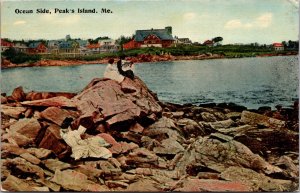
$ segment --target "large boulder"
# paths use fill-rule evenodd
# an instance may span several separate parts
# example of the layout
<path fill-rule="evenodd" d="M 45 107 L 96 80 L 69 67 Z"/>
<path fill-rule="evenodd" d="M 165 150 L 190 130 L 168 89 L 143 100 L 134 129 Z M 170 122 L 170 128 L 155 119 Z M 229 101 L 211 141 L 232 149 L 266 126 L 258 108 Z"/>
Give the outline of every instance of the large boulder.
<path fill-rule="evenodd" d="M 137 77 L 133 80 L 125 78 L 123 82 L 119 83 L 117 81 L 108 79 L 94 79 L 83 91 L 72 99 L 76 101 L 77 107 L 81 113 L 81 116 L 75 121 L 78 125 L 82 125 L 88 128 L 94 127 L 101 122 L 105 122 L 108 127 L 117 123 L 128 122 L 136 120 L 138 121 L 148 116 L 160 114 L 162 110 L 155 96 L 139 78 Z"/>
<path fill-rule="evenodd" d="M 200 137 L 183 153 L 181 158 L 176 163 L 177 170 L 183 174 L 187 173 L 187 168 L 190 168 L 191 171 L 203 171 L 201 170 L 209 171 L 213 171 L 218 173 L 223 172 L 227 168 L 231 166 L 240 166 L 252 169 L 256 171 L 266 173 L 264 174 L 282 173 L 283 171 L 278 167 L 274 166 L 270 164 L 258 155 L 253 153 L 250 149 L 241 143 L 234 140 L 230 136 L 224 135 L 218 133 L 214 133 L 214 134 L 207 137 Z"/>

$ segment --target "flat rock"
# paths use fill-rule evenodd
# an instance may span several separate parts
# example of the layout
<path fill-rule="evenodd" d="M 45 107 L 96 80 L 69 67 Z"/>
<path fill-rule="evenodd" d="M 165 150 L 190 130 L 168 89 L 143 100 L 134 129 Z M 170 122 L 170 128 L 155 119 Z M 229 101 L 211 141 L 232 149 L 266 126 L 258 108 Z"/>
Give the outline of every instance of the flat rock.
<path fill-rule="evenodd" d="M 16 145 L 9 143 L 3 143 L 2 141 L 1 146 L 1 153 L 2 157 L 7 157 L 3 155 L 5 154 L 20 155 L 24 153 L 28 152 L 27 149 L 20 148 L 18 145 Z"/>
<path fill-rule="evenodd" d="M 30 162 L 33 164 L 38 165 L 41 161 L 41 160 L 29 153 L 24 153 L 19 156 Z"/>
<path fill-rule="evenodd" d="M 13 132 L 17 132 L 27 137 L 32 140 L 35 140 L 40 131 L 41 127 L 37 119 L 33 118 L 29 119 L 27 118 L 23 118 L 25 119 L 20 119 L 19 121 L 14 124 L 10 126 L 10 131 Z"/>
<path fill-rule="evenodd" d="M 18 158 L 10 159 L 6 159 L 4 165 L 16 168 L 20 170 L 25 173 L 29 173 L 37 175 L 39 178 L 44 179 L 44 173 L 43 169 L 36 165 L 32 164 L 24 159 L 22 158 L 16 157 Z"/>
<path fill-rule="evenodd" d="M 241 143 L 226 137 L 226 140 L 213 137 L 212 138 L 208 137 L 199 138 L 183 153 L 182 157 L 178 160 L 176 164 L 177 170 L 183 174 L 187 173 L 186 172 L 186 168 L 194 165 L 195 169 L 198 167 L 204 168 L 208 168 L 210 170 L 218 172 L 223 172 L 227 168 L 231 166 L 241 166 L 266 173 L 267 174 L 276 173 L 280 173 L 283 171 L 278 167 L 274 166 L 265 161 L 263 158 L 258 155 L 253 153 L 250 149 Z"/>
<path fill-rule="evenodd" d="M 24 107 L 13 107 L 5 105 L 2 104 L 1 107 L 1 113 L 2 113 L 9 116 L 14 118 L 19 119 L 21 114 L 25 112 L 28 109 Z"/>
<path fill-rule="evenodd" d="M 183 152 L 185 150 L 182 145 L 175 140 L 171 138 L 169 138 L 164 140 L 163 140 L 159 146 L 153 148 L 153 152 L 155 152 L 157 154 L 170 154 L 175 155 L 180 152 Z"/>
<path fill-rule="evenodd" d="M 68 118 L 74 119 L 74 118 L 70 112 L 66 110 L 56 107 L 49 107 L 40 113 L 41 117 L 50 121 L 60 126 L 64 123 L 65 119 Z"/>
<path fill-rule="evenodd" d="M 220 129 L 228 128 L 235 123 L 234 122 L 234 121 L 230 119 L 228 119 L 226 120 L 213 122 L 209 123 L 212 128 L 217 130 Z"/>
<path fill-rule="evenodd" d="M 77 172 L 73 170 L 63 170 L 65 171 L 56 170 L 55 173 L 54 177 L 50 180 L 62 186 L 65 190 L 78 191 L 84 191 L 88 192 L 93 191 L 108 191 L 108 188 L 105 186 L 100 185 L 89 180 L 87 176 L 79 172 Z"/>
<path fill-rule="evenodd" d="M 163 168 L 167 168 L 167 163 L 163 159 L 159 157 L 154 153 L 144 148 L 136 148 L 138 149 L 134 149 L 133 152 L 129 153 L 129 154 L 126 158 L 125 162 L 129 165 L 133 164 L 139 167 L 150 167 Z"/>
<path fill-rule="evenodd" d="M 240 182 L 231 182 L 219 180 L 203 179 L 191 179 L 189 178 L 185 180 L 184 179 L 182 187 L 180 188 L 175 189 L 174 191 L 193 192 L 200 192 L 198 191 L 205 192 L 226 192 L 224 191 L 233 192 L 247 192 L 252 191 L 250 187 Z"/>
<path fill-rule="evenodd" d="M 249 186 L 250 186 L 253 191 L 265 191 L 269 192 L 273 191 L 277 192 L 290 191 L 297 191 L 297 186 L 293 185 L 292 181 L 286 180 L 273 179 L 264 175 L 265 174 L 258 173 L 250 169 L 238 167 L 230 167 L 225 170 L 225 171 L 221 173 L 221 177 L 226 180 L 235 181 L 240 182 Z"/>
<path fill-rule="evenodd" d="M 26 150 L 33 155 L 40 159 L 43 159 L 48 157 L 52 152 L 52 151 L 47 149 L 41 148 L 27 148 Z"/>
<path fill-rule="evenodd" d="M 265 127 L 278 128 L 283 128 L 285 125 L 285 121 L 284 121 L 277 119 L 276 119 L 266 116 L 260 114 L 247 111 L 243 111 L 241 116 L 241 120 L 240 121 L 246 124 L 253 125 L 261 125 Z"/>
<path fill-rule="evenodd" d="M 61 170 L 71 168 L 71 165 L 67 163 L 60 161 L 56 159 L 46 159 L 48 160 L 44 160 L 43 163 L 47 168 L 54 172 L 57 170 Z"/>
<path fill-rule="evenodd" d="M 75 109 L 76 105 L 76 102 L 71 99 L 69 99 L 63 96 L 60 96 L 51 98 L 45 99 L 43 99 L 31 101 L 27 101 L 21 102 L 22 105 L 27 106 L 35 106 L 40 107 L 38 106 L 47 107 L 68 107 L 72 108 L 73 106 Z"/>
<path fill-rule="evenodd" d="M 37 191 L 32 186 L 27 183 L 25 182 L 27 181 L 18 178 L 12 175 L 11 175 L 7 177 L 5 181 L 2 182 L 2 188 L 7 191 L 12 192 L 27 191 L 25 192 Z"/>
<path fill-rule="evenodd" d="M 126 190 L 127 191 L 132 192 L 136 192 L 140 191 L 145 192 L 157 192 L 162 190 L 156 187 L 158 187 L 158 183 L 153 180 L 147 179 L 142 179 L 138 181 L 130 184 Z"/>
<path fill-rule="evenodd" d="M 21 147 L 27 146 L 34 143 L 34 140 L 29 138 L 26 136 L 17 132 L 12 132 L 9 130 L 8 129 L 7 133 L 3 134 L 2 139 L 3 140 L 7 140 L 9 143 L 20 146 Z"/>

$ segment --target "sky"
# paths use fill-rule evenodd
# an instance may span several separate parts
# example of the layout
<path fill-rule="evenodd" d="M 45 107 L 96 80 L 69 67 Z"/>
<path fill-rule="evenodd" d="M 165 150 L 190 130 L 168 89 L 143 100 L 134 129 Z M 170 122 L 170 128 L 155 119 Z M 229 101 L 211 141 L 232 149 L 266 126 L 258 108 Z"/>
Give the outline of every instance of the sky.
<path fill-rule="evenodd" d="M 172 26 L 173 31 L 172 35 L 181 38 L 189 38 L 194 42 L 202 43 L 206 40 L 219 36 L 223 37 L 223 44 L 240 43 L 252 43 L 257 42 L 261 44 L 270 44 L 275 42 L 279 42 L 299 39 L 299 4 L 298 0 L 154 0 L 150 1 L 142 0 L 106 0 L 72 1 L 68 0 L 60 1 L 13 1 L 1 0 L 1 37 L 18 40 L 39 39 L 63 39 L 68 33 L 73 38 L 80 38 L 84 39 L 101 37 L 106 36 L 116 39 L 122 35 L 127 36 L 132 36 L 136 30 L 151 29 L 162 29 L 168 26 Z M 97 13 L 77 13 L 77 8 L 92 9 L 96 9 Z M 62 10 L 67 9 L 76 11 L 74 13 L 54 13 L 56 8 Z M 33 14 L 17 14 L 15 9 L 22 10 L 33 10 Z M 36 13 L 36 9 L 46 9 L 50 10 L 51 14 L 40 14 Z M 101 13 L 101 8 L 110 9 L 113 13 Z"/>

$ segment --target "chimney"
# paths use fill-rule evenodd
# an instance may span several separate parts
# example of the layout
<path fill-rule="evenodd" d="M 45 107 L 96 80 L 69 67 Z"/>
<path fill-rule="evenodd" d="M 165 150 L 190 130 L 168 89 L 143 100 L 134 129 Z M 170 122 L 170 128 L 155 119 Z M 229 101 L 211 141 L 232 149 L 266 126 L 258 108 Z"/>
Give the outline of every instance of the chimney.
<path fill-rule="evenodd" d="M 172 35 L 172 27 L 171 26 L 167 26 L 166 28 L 165 26 L 165 30 L 166 30 L 168 34 Z"/>

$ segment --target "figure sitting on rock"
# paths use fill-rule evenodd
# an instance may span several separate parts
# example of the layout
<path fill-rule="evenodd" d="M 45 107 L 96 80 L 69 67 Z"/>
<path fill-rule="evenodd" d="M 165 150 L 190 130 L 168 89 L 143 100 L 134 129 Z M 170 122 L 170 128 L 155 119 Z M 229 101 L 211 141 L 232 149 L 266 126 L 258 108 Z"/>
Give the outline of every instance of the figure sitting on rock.
<path fill-rule="evenodd" d="M 119 73 L 118 69 L 116 64 L 114 64 L 114 59 L 110 58 L 112 59 L 109 59 L 108 63 L 109 63 L 106 68 L 104 74 L 104 78 L 108 78 L 114 80 L 115 80 L 120 83 L 121 82 L 124 80 L 124 76 Z"/>
<path fill-rule="evenodd" d="M 125 60 L 125 56 L 121 56 L 119 61 L 117 63 L 117 67 L 120 74 L 133 80 L 134 78 L 133 67 L 133 63 L 130 61 Z"/>

